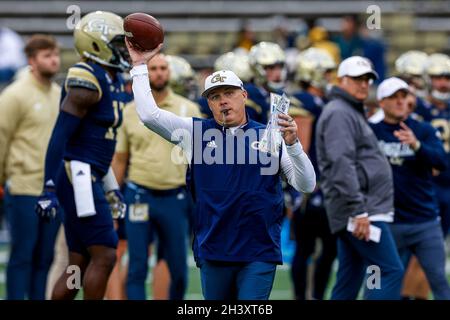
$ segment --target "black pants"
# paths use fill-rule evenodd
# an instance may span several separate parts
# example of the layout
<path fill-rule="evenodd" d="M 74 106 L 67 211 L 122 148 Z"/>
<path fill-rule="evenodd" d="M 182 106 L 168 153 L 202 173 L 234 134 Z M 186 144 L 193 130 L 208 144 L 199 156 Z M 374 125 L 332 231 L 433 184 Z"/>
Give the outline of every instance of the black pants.
<path fill-rule="evenodd" d="M 304 207 L 299 209 L 294 212 L 294 230 L 296 241 L 296 249 L 292 264 L 292 275 L 295 291 L 295 298 L 298 300 L 305 300 L 307 281 L 308 260 L 315 251 L 316 238 L 320 238 L 322 242 L 322 251 L 320 256 L 315 263 L 313 283 L 313 299 L 323 300 L 324 294 L 329 278 L 332 265 L 337 253 L 335 236 L 331 234 L 329 227 L 325 209 L 322 204 L 322 201 L 317 201 L 312 194 Z"/>

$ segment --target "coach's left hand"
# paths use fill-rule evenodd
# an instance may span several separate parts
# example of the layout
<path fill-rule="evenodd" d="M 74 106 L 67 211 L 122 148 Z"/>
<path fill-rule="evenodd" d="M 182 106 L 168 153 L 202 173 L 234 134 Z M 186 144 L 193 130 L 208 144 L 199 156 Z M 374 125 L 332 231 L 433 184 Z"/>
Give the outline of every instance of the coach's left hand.
<path fill-rule="evenodd" d="M 278 123 L 280 127 L 280 131 L 285 142 L 287 146 L 295 144 L 298 140 L 297 135 L 297 125 L 293 118 L 291 116 L 284 114 L 280 113 L 279 115 L 280 121 L 279 119 Z"/>

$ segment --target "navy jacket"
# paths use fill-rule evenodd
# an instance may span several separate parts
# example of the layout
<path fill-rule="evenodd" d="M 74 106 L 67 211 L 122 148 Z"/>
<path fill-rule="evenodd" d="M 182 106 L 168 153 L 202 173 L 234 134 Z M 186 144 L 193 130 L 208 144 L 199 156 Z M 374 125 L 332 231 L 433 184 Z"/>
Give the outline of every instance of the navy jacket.
<path fill-rule="evenodd" d="M 416 137 L 421 143 L 421 147 L 415 152 L 407 145 L 402 143 L 394 136 L 394 132 L 401 129 L 399 124 L 389 124 L 382 121 L 376 124 L 371 125 L 379 141 L 380 148 L 389 160 L 393 172 L 394 192 L 395 222 L 423 222 L 434 219 L 438 216 L 439 210 L 432 181 L 432 169 L 444 170 L 446 166 L 446 155 L 441 142 L 438 137 L 437 132 L 432 126 L 427 123 L 408 118 L 405 123 L 414 133 Z"/>
<path fill-rule="evenodd" d="M 251 120 L 243 127 L 241 132 L 232 135 L 228 129 L 224 129 L 212 119 L 202 119 L 194 118 L 194 136 L 200 132 L 198 128 L 201 123 L 202 140 L 194 137 L 192 161 L 187 174 L 187 184 L 195 201 L 193 250 L 195 258 L 218 261 L 249 262 L 257 261 L 282 263 L 280 239 L 283 203 L 283 196 L 280 175 L 280 165 L 281 153 L 276 157 L 260 152 L 256 147 L 265 126 Z M 274 174 L 267 175 L 261 174 L 261 169 L 269 167 L 274 164 Z M 234 141 L 234 148 L 221 148 L 226 144 Z M 245 156 L 245 161 L 238 162 L 239 156 Z M 218 161 L 208 161 L 207 155 Z M 211 138 L 205 139 L 207 129 Z M 196 159 L 196 153 L 203 156 Z"/>

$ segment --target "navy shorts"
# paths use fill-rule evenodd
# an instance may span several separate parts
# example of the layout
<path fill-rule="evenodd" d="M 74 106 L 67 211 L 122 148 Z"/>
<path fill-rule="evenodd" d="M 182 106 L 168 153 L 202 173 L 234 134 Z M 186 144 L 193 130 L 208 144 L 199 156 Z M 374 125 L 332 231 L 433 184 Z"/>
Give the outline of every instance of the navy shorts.
<path fill-rule="evenodd" d="M 109 205 L 106 199 L 101 178 L 93 173 L 92 189 L 96 213 L 94 216 L 79 218 L 77 215 L 73 187 L 69 177 L 70 169 L 66 170 L 65 166 L 61 165 L 57 175 L 56 184 L 56 191 L 58 199 L 64 211 L 64 221 L 65 233 L 69 251 L 79 253 L 86 256 L 89 256 L 87 248 L 94 245 L 100 245 L 116 249 L 118 241 L 118 237 L 114 227 L 113 221 Z"/>

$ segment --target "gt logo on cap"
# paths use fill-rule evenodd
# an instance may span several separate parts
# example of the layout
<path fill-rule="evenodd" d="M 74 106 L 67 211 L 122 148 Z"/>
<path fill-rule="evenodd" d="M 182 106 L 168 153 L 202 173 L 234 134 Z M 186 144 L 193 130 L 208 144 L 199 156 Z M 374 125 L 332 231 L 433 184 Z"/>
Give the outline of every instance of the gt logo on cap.
<path fill-rule="evenodd" d="M 358 66 L 367 67 L 371 68 L 369 67 L 371 67 L 369 63 L 367 61 L 363 60 L 358 60 L 357 63 Z"/>
<path fill-rule="evenodd" d="M 225 82 L 226 76 L 220 76 L 220 74 L 216 74 L 211 80 L 211 83 L 224 82 Z"/>
<path fill-rule="evenodd" d="M 242 81 L 238 78 L 236 74 L 229 70 L 219 70 L 208 76 L 205 80 L 205 89 L 202 94 L 203 97 L 207 97 L 208 92 L 214 88 L 225 86 L 230 86 L 239 88 L 243 90 L 243 85 Z"/>

